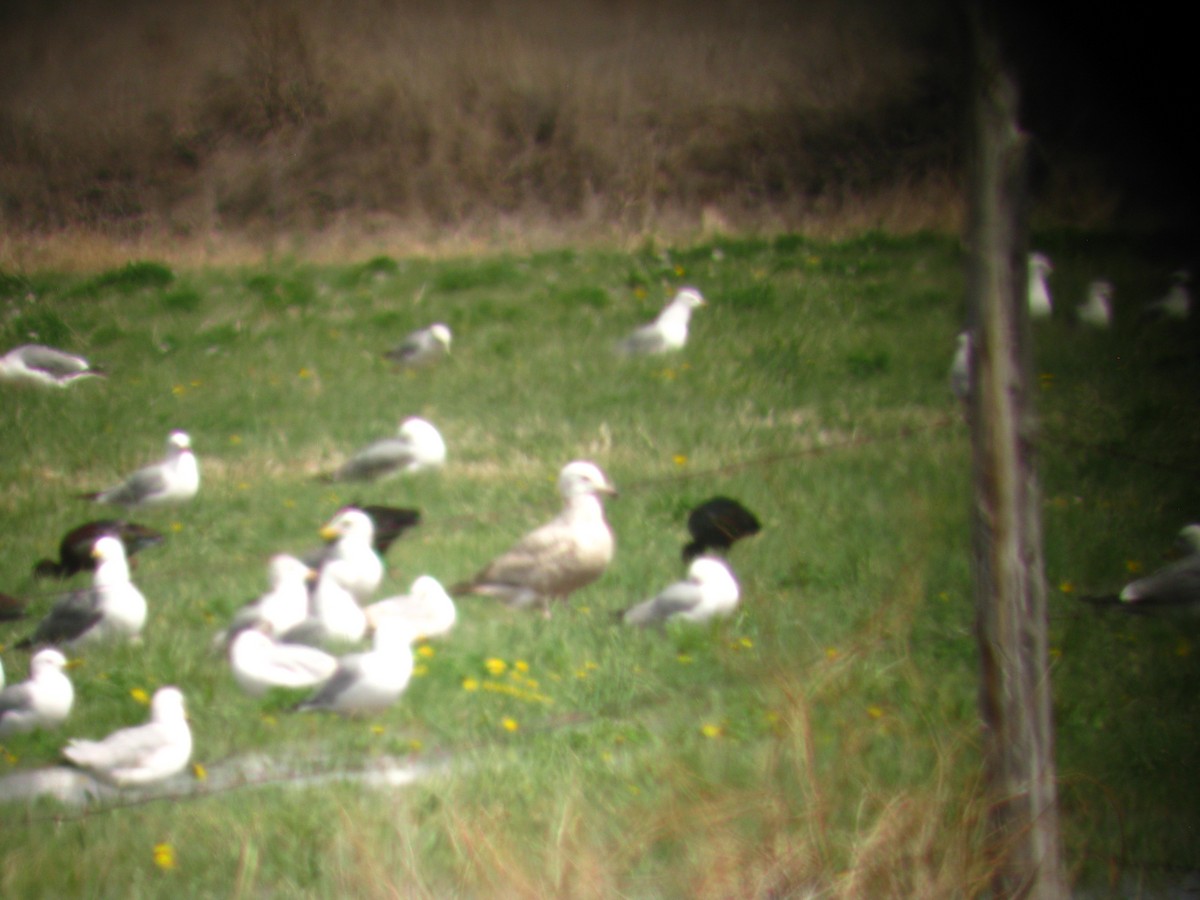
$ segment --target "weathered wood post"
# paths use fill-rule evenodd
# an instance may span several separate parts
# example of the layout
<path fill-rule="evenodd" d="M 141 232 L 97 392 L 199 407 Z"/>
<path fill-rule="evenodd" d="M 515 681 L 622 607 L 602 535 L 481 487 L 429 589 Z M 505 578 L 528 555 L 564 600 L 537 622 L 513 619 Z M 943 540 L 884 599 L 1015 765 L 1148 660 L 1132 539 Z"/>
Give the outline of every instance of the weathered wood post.
<path fill-rule="evenodd" d="M 1018 125 L 1018 86 L 1004 54 L 992 4 L 982 0 L 970 5 L 974 50 L 974 84 L 970 186 L 968 293 L 974 344 L 969 409 L 973 464 L 974 503 L 973 516 L 977 637 L 981 659 L 980 701 L 986 781 L 990 794 L 990 852 L 994 858 L 993 892 L 1000 897 L 1058 898 L 1068 896 L 1060 852 L 1046 630 L 1046 594 L 1043 570 L 1039 490 L 1032 442 L 1034 422 L 1028 399 L 1032 372 L 1024 291 L 1026 282 L 1025 138 Z"/>

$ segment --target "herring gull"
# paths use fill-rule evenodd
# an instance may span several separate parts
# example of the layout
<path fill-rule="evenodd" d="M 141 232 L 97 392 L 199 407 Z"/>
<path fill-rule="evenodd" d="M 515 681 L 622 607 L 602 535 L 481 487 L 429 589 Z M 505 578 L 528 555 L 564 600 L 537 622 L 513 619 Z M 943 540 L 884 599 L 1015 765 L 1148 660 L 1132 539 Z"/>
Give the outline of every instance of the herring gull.
<path fill-rule="evenodd" d="M 687 562 L 711 550 L 725 552 L 738 540 L 758 533 L 761 529 L 761 524 L 755 515 L 738 501 L 728 497 L 716 496 L 698 505 L 690 511 L 686 525 L 693 540 L 682 549 L 683 560 Z"/>
<path fill-rule="evenodd" d="M 1077 313 L 1079 321 L 1084 324 L 1095 328 L 1106 329 L 1111 327 L 1112 319 L 1112 311 L 1111 304 L 1114 292 L 1113 284 L 1106 280 L 1101 279 L 1092 281 L 1089 285 L 1086 303 L 1077 306 Z"/>
<path fill-rule="evenodd" d="M 412 332 L 399 344 L 385 354 L 386 358 L 402 366 L 413 367 L 424 366 L 450 353 L 452 335 L 449 327 L 442 323 L 436 323 L 425 328 Z"/>
<path fill-rule="evenodd" d="M 395 436 L 379 439 L 363 447 L 341 466 L 327 477 L 334 481 L 372 481 L 405 473 L 414 473 L 441 467 L 445 462 L 447 450 L 444 440 L 434 425 L 423 418 L 411 417 L 401 423 Z"/>
<path fill-rule="evenodd" d="M 653 322 L 639 328 L 617 344 L 618 352 L 627 355 L 654 354 L 682 349 L 687 342 L 689 321 L 693 310 L 705 304 L 705 300 L 696 288 L 686 287 L 680 290 Z"/>
<path fill-rule="evenodd" d="M 453 586 L 450 593 L 457 595 L 466 593 L 497 597 L 510 606 L 524 608 L 540 600 L 544 616 L 550 617 L 550 600 L 566 599 L 569 594 L 599 578 L 614 556 L 614 537 L 605 518 L 601 496 L 615 494 L 616 490 L 603 472 L 593 462 L 573 461 L 562 468 L 557 486 L 564 501 L 563 510 L 551 521 L 529 533 L 508 551 L 493 560 L 472 579 Z"/>
<path fill-rule="evenodd" d="M 78 380 L 90 377 L 105 377 L 105 372 L 90 365 L 86 359 L 48 346 L 33 344 L 27 344 L 15 348 L 0 357 L 0 381 L 20 382 L 39 386 L 64 388 Z"/>
<path fill-rule="evenodd" d="M 438 580 L 430 575 L 421 575 L 413 582 L 408 594 L 391 597 L 368 605 L 364 610 L 370 627 L 375 628 L 385 618 L 400 618 L 409 624 L 417 639 L 426 639 L 447 634 L 453 627 L 458 616 L 453 600 Z"/>
<path fill-rule="evenodd" d="M 168 436 L 166 457 L 161 461 L 137 470 L 121 484 L 103 491 L 83 495 L 84 499 L 131 508 L 177 504 L 191 499 L 197 494 L 200 481 L 199 468 L 191 446 L 190 438 L 184 431 L 174 431 Z"/>
<path fill-rule="evenodd" d="M 1166 319 L 1178 321 L 1185 321 L 1190 316 L 1191 300 L 1188 285 L 1190 281 L 1190 270 L 1179 270 L 1172 274 L 1173 283 L 1165 296 L 1148 304 L 1143 311 L 1143 317 L 1154 319 Z"/>
<path fill-rule="evenodd" d="M 120 787 L 142 785 L 171 777 L 184 769 L 190 759 L 192 748 L 192 736 L 187 722 L 183 694 L 176 687 L 161 687 L 155 693 L 151 702 L 150 721 L 142 725 L 119 730 L 100 741 L 77 739 L 69 741 L 62 751 L 64 757 L 78 767 L 87 770 L 102 780 Z"/>
<path fill-rule="evenodd" d="M 41 728 L 53 728 L 59 726 L 67 717 L 73 705 L 74 693 L 72 685 L 64 670 L 67 664 L 65 656 L 55 648 L 45 648 L 35 653 L 30 662 L 30 678 L 26 681 L 12 685 L 0 691 L 0 738 Z"/>
<path fill-rule="evenodd" d="M 246 628 L 240 631 L 230 644 L 229 659 L 232 672 L 240 687 L 250 696 L 261 696 L 272 688 L 308 688 L 325 681 L 333 674 L 338 664 L 335 657 L 317 648 L 305 645 L 276 642 L 271 636 L 269 625 L 262 624 Z"/>
<path fill-rule="evenodd" d="M 103 519 L 85 523 L 67 532 L 59 543 L 59 560 L 43 559 L 34 566 L 34 577 L 67 579 L 80 571 L 91 571 L 95 569 L 96 561 L 91 552 L 97 539 L 106 535 L 118 537 L 122 541 L 127 557 L 131 557 L 142 549 L 162 543 L 166 539 L 162 533 L 137 523 L 111 519 Z"/>
<path fill-rule="evenodd" d="M 64 644 L 69 647 L 117 638 L 138 639 L 147 618 L 147 602 L 138 588 L 131 582 L 128 564 L 122 542 L 114 536 L 101 536 L 95 543 L 93 553 L 98 561 L 91 588 L 70 593 L 57 602 L 38 626 L 33 635 L 16 646 L 34 646 L 46 644 Z"/>
<path fill-rule="evenodd" d="M 321 574 L 332 563 L 342 563 L 331 572 L 340 585 L 348 591 L 361 603 L 377 590 L 384 576 L 383 561 L 374 549 L 374 523 L 366 513 L 356 507 L 344 507 L 320 530 L 320 536 L 329 543 L 326 554 L 321 566 Z"/>
<path fill-rule="evenodd" d="M 346 715 L 380 711 L 396 701 L 410 681 L 414 663 L 411 646 L 415 636 L 403 619 L 388 618 L 381 621 L 375 632 L 372 650 L 341 656 L 334 674 L 311 696 L 296 707 L 297 711 L 324 710 Z"/>
<path fill-rule="evenodd" d="M 1033 252 L 1028 255 L 1028 282 L 1027 299 L 1030 316 L 1038 319 L 1051 317 L 1052 312 L 1052 302 L 1047 280 L 1048 275 L 1053 272 L 1053 267 L 1048 257 L 1040 252 Z"/>
<path fill-rule="evenodd" d="M 1128 583 L 1118 595 L 1082 596 L 1081 600 L 1100 607 L 1119 608 L 1128 613 L 1184 617 L 1200 614 L 1200 525 L 1192 524 L 1181 529 L 1176 545 L 1184 554 L 1181 558 L 1149 574 Z"/>
<path fill-rule="evenodd" d="M 218 646 L 230 642 L 243 630 L 264 625 L 271 629 L 273 633 L 280 634 L 301 623 L 308 617 L 310 597 L 310 585 L 315 576 L 314 571 L 302 561 L 288 554 L 275 554 L 268 564 L 269 590 L 255 600 L 242 606 L 235 614 L 228 629 L 218 634 L 215 642 Z"/>
<path fill-rule="evenodd" d="M 354 594 L 345 584 L 354 582 L 353 564 L 344 560 L 333 560 L 323 565 L 317 577 L 317 582 L 310 601 L 311 612 L 304 620 L 282 633 L 280 640 L 286 643 L 299 643 L 311 645 L 325 645 L 331 643 L 356 643 L 365 636 L 368 626 L 367 619 Z"/>
<path fill-rule="evenodd" d="M 739 587 L 733 575 L 724 561 L 714 557 L 699 556 L 689 566 L 686 579 L 672 584 L 652 598 L 632 607 L 620 615 L 625 624 L 642 626 L 659 625 L 672 618 L 699 624 L 717 616 L 727 616 L 733 612 L 739 602 Z"/>

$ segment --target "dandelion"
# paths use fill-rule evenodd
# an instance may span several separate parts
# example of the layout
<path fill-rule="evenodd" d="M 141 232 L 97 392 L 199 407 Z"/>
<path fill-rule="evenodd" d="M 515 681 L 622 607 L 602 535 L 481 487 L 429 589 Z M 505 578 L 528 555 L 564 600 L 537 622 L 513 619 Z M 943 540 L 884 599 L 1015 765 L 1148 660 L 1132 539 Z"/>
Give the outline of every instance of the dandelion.
<path fill-rule="evenodd" d="M 517 721 L 510 717 L 506 717 L 501 721 L 501 725 L 506 731 L 513 732 L 519 730 L 519 725 Z"/>
<path fill-rule="evenodd" d="M 261 720 L 263 724 L 269 727 L 275 726 L 277 724 L 277 720 L 274 716 L 267 714 L 262 714 Z"/>
<path fill-rule="evenodd" d="M 700 731 L 703 736 L 710 739 L 714 739 L 720 737 L 722 733 L 722 729 L 719 725 L 712 723 L 705 723 L 700 727 Z"/>
<path fill-rule="evenodd" d="M 172 394 L 178 397 L 183 396 L 186 392 L 186 387 L 180 384 L 172 386 Z"/>
<path fill-rule="evenodd" d="M 419 752 L 423 748 L 423 744 L 421 740 L 414 738 L 409 740 L 408 745 L 411 751 L 415 752 Z"/>
<path fill-rule="evenodd" d="M 480 684 L 478 680 L 474 678 L 467 678 L 462 681 L 462 690 L 469 692 L 474 692 L 478 690 L 480 686 Z"/>
<path fill-rule="evenodd" d="M 840 651 L 835 647 L 831 646 L 826 648 L 825 649 L 824 654 L 826 658 L 831 661 L 837 659 L 840 655 Z"/>
<path fill-rule="evenodd" d="M 641 286 L 639 286 L 634 289 L 634 296 L 639 299 L 643 299 L 647 296 L 647 292 L 645 288 Z"/>
<path fill-rule="evenodd" d="M 149 705 L 150 698 L 146 690 L 139 687 L 131 690 L 130 695 L 135 702 L 142 705 Z"/>
<path fill-rule="evenodd" d="M 372 735 L 379 736 L 385 734 L 385 729 L 383 725 L 379 724 L 375 724 L 370 727 L 370 731 Z"/>
<path fill-rule="evenodd" d="M 178 533 L 182 532 L 183 528 L 183 524 L 177 521 L 173 521 L 170 525 L 170 530 L 174 533 Z"/>
<path fill-rule="evenodd" d="M 435 648 L 428 644 L 422 644 L 417 648 L 416 653 L 419 657 L 427 659 L 432 658 L 435 654 Z"/>
<path fill-rule="evenodd" d="M 207 780 L 208 774 L 206 768 L 200 763 L 197 762 L 192 764 L 192 768 L 193 774 L 197 781 L 201 781 L 202 782 Z"/>
<path fill-rule="evenodd" d="M 237 446 L 242 445 L 243 439 L 240 435 L 236 434 L 232 434 L 229 438 L 229 444 L 233 446 Z"/>
<path fill-rule="evenodd" d="M 201 386 L 203 382 L 199 380 L 192 380 L 189 385 L 193 388 L 197 388 Z"/>
<path fill-rule="evenodd" d="M 1060 660 L 1063 654 L 1061 647 L 1050 647 L 1048 650 L 1048 654 L 1051 660 L 1056 662 Z"/>
<path fill-rule="evenodd" d="M 686 274 L 685 270 L 683 266 L 677 264 L 674 268 L 674 272 L 677 277 L 682 277 Z"/>
<path fill-rule="evenodd" d="M 2 751 L 5 762 L 10 765 L 14 765 L 19 761 L 19 757 L 14 754 L 6 748 L 0 748 L 0 751 Z"/>
<path fill-rule="evenodd" d="M 298 373 L 298 377 L 302 379 L 307 379 L 312 377 L 312 371 L 306 367 L 302 367 Z"/>
<path fill-rule="evenodd" d="M 528 663 L 522 660 L 518 660 L 514 662 L 513 667 L 516 671 L 523 674 L 529 672 L 529 667 Z"/>
<path fill-rule="evenodd" d="M 692 655 L 684 653 L 680 653 L 677 657 L 677 661 L 682 664 L 691 664 L 693 661 Z"/>
<path fill-rule="evenodd" d="M 497 658 L 490 658 L 485 661 L 485 667 L 490 674 L 494 676 L 498 676 L 504 673 L 508 667 L 504 660 Z"/>
<path fill-rule="evenodd" d="M 175 869 L 177 865 L 176 856 L 174 849 L 169 843 L 159 843 L 154 846 L 153 851 L 154 864 L 164 871 L 169 871 Z"/>
<path fill-rule="evenodd" d="M 1072 594 L 1075 590 L 1075 585 L 1070 580 L 1063 580 L 1059 585 L 1060 592 L 1064 594 Z"/>
<path fill-rule="evenodd" d="M 747 636 L 741 636 L 736 643 L 743 648 L 749 649 L 753 647 L 753 642 L 751 638 Z"/>
<path fill-rule="evenodd" d="M 1126 561 L 1125 566 L 1128 573 L 1135 574 L 1141 572 L 1143 567 L 1141 561 L 1131 559 Z"/>
<path fill-rule="evenodd" d="M 883 717 L 884 711 L 879 705 L 871 705 L 867 707 L 867 712 L 868 716 L 874 719 L 879 719 Z"/>
<path fill-rule="evenodd" d="M 681 454 L 675 454 L 672 458 L 673 463 L 677 466 L 682 467 L 688 463 L 688 456 Z"/>

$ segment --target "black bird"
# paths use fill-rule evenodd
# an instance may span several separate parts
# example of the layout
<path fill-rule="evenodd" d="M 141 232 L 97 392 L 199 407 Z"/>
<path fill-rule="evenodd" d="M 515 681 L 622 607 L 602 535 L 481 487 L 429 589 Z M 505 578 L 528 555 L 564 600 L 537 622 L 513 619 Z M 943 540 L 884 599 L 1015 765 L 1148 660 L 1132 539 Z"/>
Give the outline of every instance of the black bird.
<path fill-rule="evenodd" d="M 58 562 L 45 558 L 34 565 L 33 574 L 37 577 L 66 579 L 81 571 L 94 571 L 97 563 L 91 552 L 97 539 L 103 536 L 114 536 L 122 541 L 127 556 L 131 557 L 143 548 L 157 545 L 165 541 L 165 536 L 160 532 L 139 524 L 122 520 L 103 519 L 85 523 L 67 532 L 60 542 Z"/>
<path fill-rule="evenodd" d="M 762 529 L 758 518 L 738 501 L 727 497 L 718 496 L 702 502 L 688 514 L 687 528 L 693 540 L 684 546 L 681 554 L 686 563 L 709 550 L 726 551 L 738 540 L 758 533 Z"/>

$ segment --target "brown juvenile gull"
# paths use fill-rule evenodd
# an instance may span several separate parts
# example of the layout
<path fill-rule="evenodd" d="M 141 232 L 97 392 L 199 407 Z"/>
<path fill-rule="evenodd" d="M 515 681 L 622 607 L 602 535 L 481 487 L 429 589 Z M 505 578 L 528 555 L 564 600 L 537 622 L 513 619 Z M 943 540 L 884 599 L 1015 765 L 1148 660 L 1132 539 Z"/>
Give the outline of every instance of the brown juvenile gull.
<path fill-rule="evenodd" d="M 0 381 L 6 381 L 32 384 L 44 387 L 64 388 L 78 380 L 90 377 L 105 377 L 105 372 L 91 366 L 86 359 L 48 346 L 33 344 L 28 344 L 16 347 L 0 357 Z"/>
<path fill-rule="evenodd" d="M 183 694 L 176 687 L 164 687 L 157 690 L 152 698 L 150 722 L 142 725 L 119 730 L 98 741 L 78 739 L 70 740 L 62 752 L 71 763 L 118 787 L 141 785 L 165 779 L 183 770 L 191 756 L 192 738 L 186 718 Z"/>
<path fill-rule="evenodd" d="M 454 586 L 450 592 L 456 595 L 469 593 L 497 597 L 510 606 L 522 609 L 540 601 L 545 617 L 550 616 L 550 602 L 555 599 L 565 600 L 572 592 L 596 580 L 610 563 L 614 552 L 614 537 L 605 519 L 601 496 L 615 494 L 616 490 L 603 472 L 592 462 L 574 461 L 562 468 L 558 481 L 558 489 L 564 500 L 563 510 L 551 521 L 529 533 L 507 552 L 496 558 L 471 579 Z"/>
<path fill-rule="evenodd" d="M 184 431 L 174 431 L 168 436 L 166 456 L 160 461 L 137 470 L 122 483 L 106 490 L 82 495 L 87 499 L 97 502 L 134 508 L 177 504 L 192 499 L 197 493 L 200 481 L 199 468 L 191 447 L 190 437 Z"/>

